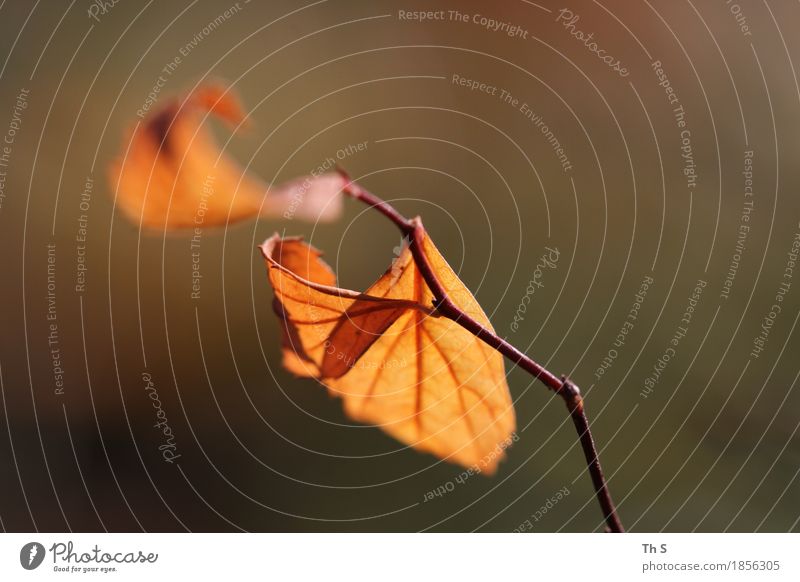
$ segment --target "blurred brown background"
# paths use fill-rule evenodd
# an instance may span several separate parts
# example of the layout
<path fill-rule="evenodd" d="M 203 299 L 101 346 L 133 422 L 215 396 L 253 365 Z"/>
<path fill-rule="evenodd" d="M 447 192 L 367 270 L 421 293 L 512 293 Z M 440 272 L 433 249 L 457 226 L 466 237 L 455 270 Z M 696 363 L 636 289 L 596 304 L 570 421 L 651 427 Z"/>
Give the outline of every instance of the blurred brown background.
<path fill-rule="evenodd" d="M 420 214 L 439 247 L 484 306 L 499 334 L 581 386 L 622 520 L 634 531 L 797 531 L 800 514 L 797 330 L 800 280 L 783 277 L 798 226 L 800 7 L 793 3 L 653 2 L 314 2 L 121 2 L 5 2 L 0 9 L 0 134 L 11 137 L 0 205 L 1 303 L 0 519 L 5 530 L 472 531 L 512 531 L 529 519 L 534 531 L 595 531 L 602 525 L 580 449 L 562 404 L 526 374 L 507 366 L 521 437 L 494 478 L 477 476 L 449 487 L 462 469 L 405 448 L 376 429 L 352 424 L 322 388 L 280 369 L 278 329 L 257 245 L 274 231 L 306 235 L 329 259 L 344 286 L 361 290 L 387 267 L 400 235 L 382 218 L 349 201 L 342 221 L 317 227 L 293 221 L 253 221 L 202 233 L 200 300 L 191 300 L 191 256 L 187 237 L 140 231 L 115 212 L 106 169 L 160 74 L 166 79 L 159 100 L 209 79 L 224 79 L 238 90 L 254 124 L 236 137 L 214 125 L 227 150 L 269 182 L 305 174 L 348 145 L 366 142 L 366 149 L 340 160 L 355 178 L 409 215 Z M 644 385 L 678 329 L 698 279 L 707 282 L 684 336 L 649 394 Z M 546 246 L 560 250 L 556 268 L 547 269 L 516 332 L 510 326 Z M 149 373 L 174 437 L 176 461 L 165 462 L 144 375 Z M 613 345 L 646 276 L 654 279 L 623 346 Z M 750 355 L 782 282 L 790 283 L 758 358 Z M 85 290 L 77 292 L 79 216 L 86 214 Z M 49 343 L 48 244 L 57 330 L 57 344 Z M 593 41 L 628 69 L 623 77 L 590 50 Z M 409 21 L 405 11 L 442 10 L 444 20 Z M 652 64 L 659 61 L 679 102 L 671 104 Z M 498 88 L 494 95 L 453 83 L 454 75 Z M 745 197 L 745 151 L 752 151 L 753 197 Z M 513 36 L 481 25 L 481 16 L 519 28 Z M 53 346 L 63 371 L 63 394 L 55 384 Z M 525 116 L 524 102 L 552 132 L 552 137 Z M 728 298 L 721 297 L 732 261 L 738 261 Z M 566 486 L 569 495 L 532 517 Z M 424 503 L 426 493 L 441 487 L 453 490 Z M 611 349 L 617 349 L 611 366 L 595 375 Z M 87 207 L 80 206 L 88 177 L 93 183 Z M 677 127 L 676 106 L 684 107 L 686 128 Z M 683 170 L 690 165 L 697 176 L 692 188 Z M 178 55 L 182 61 L 168 74 L 162 69 Z M 746 200 L 753 203 L 747 223 L 742 218 Z M 553 150 L 557 139 L 570 167 Z M 582 43 L 571 32 L 595 33 Z M 737 250 L 741 224 L 750 227 Z"/>

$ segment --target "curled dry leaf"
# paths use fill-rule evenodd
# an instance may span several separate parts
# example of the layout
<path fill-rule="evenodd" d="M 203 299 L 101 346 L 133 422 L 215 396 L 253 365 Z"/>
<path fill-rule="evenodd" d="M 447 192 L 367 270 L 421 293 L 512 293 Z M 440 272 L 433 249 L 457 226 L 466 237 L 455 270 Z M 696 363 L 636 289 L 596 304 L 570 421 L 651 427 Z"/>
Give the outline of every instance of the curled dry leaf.
<path fill-rule="evenodd" d="M 297 238 L 281 238 L 276 234 L 261 246 L 275 294 L 274 307 L 281 320 L 284 334 L 284 366 L 297 375 L 317 378 L 327 386 L 331 393 L 342 398 L 348 415 L 358 421 L 376 424 L 400 441 L 445 459 L 492 474 L 501 460 L 515 430 L 515 416 L 506 380 L 502 356 L 455 322 L 437 314 L 431 307 L 433 296 L 418 269 L 409 248 L 405 247 L 389 269 L 364 293 L 338 288 L 333 271 L 321 260 L 319 251 Z M 421 248 L 453 302 L 466 313 L 491 330 L 491 324 L 477 302 L 425 234 Z"/>
<path fill-rule="evenodd" d="M 110 176 L 112 191 L 116 189 L 118 205 L 130 220 L 150 228 L 187 228 L 223 225 L 258 216 L 296 218 L 312 221 L 331 221 L 341 213 L 341 190 L 345 183 L 340 174 L 332 173 L 303 177 L 272 188 L 268 187 L 256 176 L 244 171 L 238 163 L 220 149 L 204 121 L 208 113 L 226 121 L 232 127 L 241 123 L 245 117 L 239 102 L 232 92 L 217 85 L 206 85 L 182 98 L 169 100 L 128 131 L 119 156 L 111 165 Z"/>

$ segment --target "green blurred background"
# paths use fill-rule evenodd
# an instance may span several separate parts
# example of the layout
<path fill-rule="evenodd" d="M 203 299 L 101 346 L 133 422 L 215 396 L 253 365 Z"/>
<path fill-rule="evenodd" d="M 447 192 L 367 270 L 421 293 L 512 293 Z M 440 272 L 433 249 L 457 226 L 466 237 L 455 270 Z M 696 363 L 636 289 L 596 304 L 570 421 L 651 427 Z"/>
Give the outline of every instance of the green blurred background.
<path fill-rule="evenodd" d="M 115 212 L 106 170 L 164 66 L 195 42 L 166 81 L 160 101 L 207 79 L 224 79 L 238 91 L 253 122 L 249 131 L 233 136 L 213 125 L 228 152 L 270 183 L 307 173 L 342 148 L 366 141 L 367 148 L 340 161 L 355 178 L 409 215 L 421 214 L 436 243 L 491 317 L 497 332 L 557 373 L 569 374 L 584 392 L 595 437 L 623 521 L 633 531 L 797 531 L 800 514 L 797 324 L 800 280 L 791 284 L 758 358 L 750 355 L 783 278 L 799 225 L 800 93 L 794 66 L 800 57 L 800 7 L 792 3 L 681 2 L 357 2 L 125 2 L 115 4 L 5 2 L 0 9 L 0 133 L 7 133 L 21 89 L 29 92 L 10 151 L 0 210 L 0 298 L 2 405 L 0 420 L 0 519 L 5 530 L 513 531 L 528 521 L 531 531 L 601 531 L 602 523 L 580 448 L 562 402 L 517 368 L 507 367 L 520 435 L 495 477 L 476 476 L 451 486 L 463 469 L 405 448 L 377 429 L 353 424 L 321 386 L 293 377 L 280 368 L 279 329 L 257 244 L 275 231 L 306 235 L 335 268 L 343 286 L 362 290 L 386 268 L 401 237 L 384 219 L 349 201 L 342 221 L 324 225 L 262 220 L 202 232 L 202 298 L 190 299 L 192 262 L 187 237 L 140 231 Z M 678 329 L 696 281 L 708 282 L 689 325 L 651 394 L 642 396 L 646 380 Z M 48 244 L 55 244 L 55 298 L 64 390 L 56 394 L 48 325 Z M 684 111 L 697 179 L 689 189 L 675 114 L 652 66 L 659 60 Z M 164 463 L 154 410 L 141 377 L 150 373 L 175 439 L 179 460 Z M 510 326 L 546 247 L 559 249 L 559 263 L 545 271 L 517 331 Z M 76 293 L 78 217 L 87 213 L 86 290 Z M 569 31 L 582 30 L 628 68 L 624 77 L 607 66 Z M 623 347 L 613 345 L 646 276 L 654 279 Z M 550 140 L 520 109 L 526 102 L 563 147 L 571 167 L 565 170 Z M 521 27 L 516 37 L 484 28 L 476 14 Z M 444 10 L 445 20 L 407 21 L 400 11 Z M 753 197 L 744 196 L 744 152 L 753 151 Z M 499 88 L 494 96 L 453 83 L 453 74 Z M 754 201 L 743 246 L 736 250 L 745 200 Z M 741 255 L 728 299 L 721 296 L 732 260 Z M 88 213 L 79 207 L 87 177 L 94 182 Z M 542 514 L 536 512 L 565 487 L 570 492 Z M 595 375 L 611 349 L 617 350 L 612 366 Z M 442 487 L 449 491 L 425 503 L 426 493 Z M 499 98 L 502 88 L 519 100 L 516 105 Z M 580 18 L 567 29 L 564 8 Z M 468 22 L 450 18 L 449 9 L 466 14 Z"/>

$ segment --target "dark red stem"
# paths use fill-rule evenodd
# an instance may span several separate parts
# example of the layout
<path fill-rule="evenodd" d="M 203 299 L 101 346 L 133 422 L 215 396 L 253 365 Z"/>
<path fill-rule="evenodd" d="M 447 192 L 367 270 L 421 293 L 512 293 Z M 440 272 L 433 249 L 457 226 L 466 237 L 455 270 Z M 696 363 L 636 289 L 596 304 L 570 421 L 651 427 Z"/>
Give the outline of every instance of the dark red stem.
<path fill-rule="evenodd" d="M 339 170 L 348 183 L 344 190 L 346 194 L 374 208 L 392 221 L 409 240 L 413 258 L 422 276 L 434 296 L 434 306 L 440 314 L 454 321 L 538 379 L 564 399 L 578 434 L 598 500 L 601 507 L 608 530 L 616 533 L 623 532 L 624 528 L 618 516 L 605 479 L 584 407 L 583 399 L 577 386 L 565 377 L 558 377 L 461 310 L 450 298 L 435 273 L 423 250 L 425 231 L 420 218 L 407 219 L 390 205 L 351 180 L 344 171 Z"/>

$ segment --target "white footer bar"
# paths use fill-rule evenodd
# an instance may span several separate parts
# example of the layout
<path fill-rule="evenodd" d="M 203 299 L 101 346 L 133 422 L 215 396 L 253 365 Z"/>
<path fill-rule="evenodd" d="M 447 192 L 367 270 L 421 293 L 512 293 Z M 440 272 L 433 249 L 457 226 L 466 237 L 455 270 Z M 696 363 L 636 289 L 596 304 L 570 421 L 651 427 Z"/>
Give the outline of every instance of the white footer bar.
<path fill-rule="evenodd" d="M 547 574 L 560 580 L 771 580 L 800 580 L 800 534 L 312 534 L 4 534 L 0 536 L 0 580 L 172 580 L 188 576 L 201 580 L 224 576 L 229 580 L 378 581 L 416 582 L 446 580 L 547 580 Z"/>

